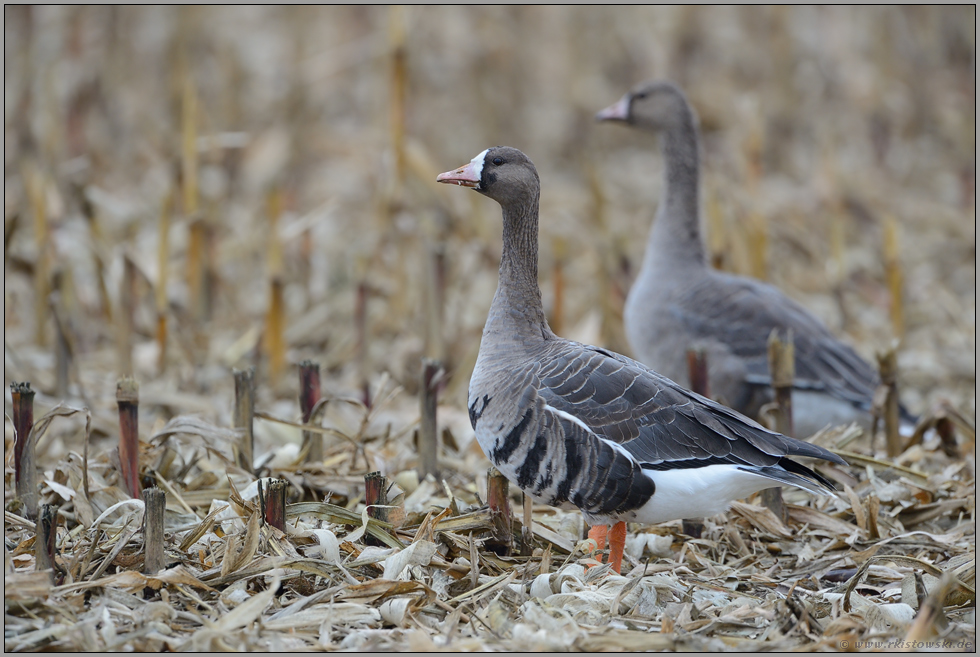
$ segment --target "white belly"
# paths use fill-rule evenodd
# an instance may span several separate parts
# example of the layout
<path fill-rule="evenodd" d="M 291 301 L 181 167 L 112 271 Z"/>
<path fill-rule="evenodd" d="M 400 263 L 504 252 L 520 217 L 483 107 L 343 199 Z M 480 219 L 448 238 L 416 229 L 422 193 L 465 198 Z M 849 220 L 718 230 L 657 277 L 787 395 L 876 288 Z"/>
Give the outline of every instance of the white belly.
<path fill-rule="evenodd" d="M 741 470 L 737 466 L 725 464 L 696 468 L 664 471 L 650 470 L 644 471 L 655 483 L 656 489 L 649 501 L 636 512 L 635 522 L 653 524 L 679 519 L 709 517 L 726 511 L 732 501 L 744 498 L 758 491 L 781 485 L 773 479 Z"/>

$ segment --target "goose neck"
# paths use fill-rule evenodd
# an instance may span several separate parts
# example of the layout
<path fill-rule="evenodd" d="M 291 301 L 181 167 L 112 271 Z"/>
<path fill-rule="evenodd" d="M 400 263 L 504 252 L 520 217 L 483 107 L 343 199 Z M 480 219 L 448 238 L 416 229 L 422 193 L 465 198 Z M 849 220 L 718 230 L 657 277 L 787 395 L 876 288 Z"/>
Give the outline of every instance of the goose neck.
<path fill-rule="evenodd" d="M 519 335 L 538 337 L 550 333 L 544 313 L 538 278 L 538 199 L 535 195 L 530 202 L 503 206 L 503 248 L 499 271 L 499 282 L 488 320 L 486 330 L 499 329 L 509 332 L 516 331 Z"/>
<path fill-rule="evenodd" d="M 705 255 L 700 232 L 699 187 L 699 147 L 697 131 L 693 123 L 693 117 L 688 116 L 676 126 L 663 134 L 663 154 L 665 162 L 664 185 L 664 195 L 650 237 L 648 251 L 654 251 L 659 259 L 668 259 L 673 262 L 705 263 Z"/>

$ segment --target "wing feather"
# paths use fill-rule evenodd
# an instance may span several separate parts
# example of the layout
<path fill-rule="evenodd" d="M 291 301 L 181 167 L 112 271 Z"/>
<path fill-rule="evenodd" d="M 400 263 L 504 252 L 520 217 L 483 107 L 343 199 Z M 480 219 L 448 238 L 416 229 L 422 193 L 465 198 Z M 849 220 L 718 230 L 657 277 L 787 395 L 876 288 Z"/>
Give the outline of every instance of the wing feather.
<path fill-rule="evenodd" d="M 787 456 L 807 456 L 845 464 L 840 457 L 820 447 L 771 432 L 755 422 L 715 402 L 687 390 L 632 359 L 561 339 L 547 342 L 537 362 L 543 363 L 538 393 L 547 405 L 579 420 L 599 437 L 620 445 L 639 462 L 653 465 L 675 463 L 689 467 L 698 462 L 709 464 L 721 462 L 754 467 L 774 467 Z"/>
<path fill-rule="evenodd" d="M 747 379 L 750 383 L 765 385 L 770 383 L 767 354 L 768 326 L 792 330 L 795 353 L 796 386 L 802 389 L 823 391 L 863 409 L 868 410 L 879 379 L 875 370 L 849 346 L 835 337 L 820 320 L 776 288 L 761 282 L 713 271 L 700 284 L 693 286 L 683 298 L 683 305 L 672 308 L 693 337 L 722 342 L 745 363 Z M 730 317 L 739 317 L 733 323 Z"/>

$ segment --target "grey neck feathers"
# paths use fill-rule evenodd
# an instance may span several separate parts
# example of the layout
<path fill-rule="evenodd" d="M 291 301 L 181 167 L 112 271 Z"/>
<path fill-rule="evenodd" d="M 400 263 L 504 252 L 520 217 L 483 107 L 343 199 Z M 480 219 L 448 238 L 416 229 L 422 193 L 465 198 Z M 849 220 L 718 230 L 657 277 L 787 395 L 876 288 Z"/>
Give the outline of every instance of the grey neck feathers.
<path fill-rule="evenodd" d="M 668 265 L 672 267 L 683 265 L 704 265 L 706 261 L 704 248 L 700 233 L 699 192 L 699 147 L 697 131 L 691 111 L 686 107 L 678 124 L 665 131 L 662 136 L 663 154 L 665 160 L 664 197 L 660 204 L 649 240 L 645 262 L 651 265 Z"/>
<path fill-rule="evenodd" d="M 485 328 L 485 333 L 501 331 L 525 339 L 537 340 L 553 335 L 544 314 L 541 295 L 537 277 L 538 251 L 538 195 L 534 194 L 530 202 L 513 202 L 503 206 L 503 248 L 499 271 L 499 281 Z"/>

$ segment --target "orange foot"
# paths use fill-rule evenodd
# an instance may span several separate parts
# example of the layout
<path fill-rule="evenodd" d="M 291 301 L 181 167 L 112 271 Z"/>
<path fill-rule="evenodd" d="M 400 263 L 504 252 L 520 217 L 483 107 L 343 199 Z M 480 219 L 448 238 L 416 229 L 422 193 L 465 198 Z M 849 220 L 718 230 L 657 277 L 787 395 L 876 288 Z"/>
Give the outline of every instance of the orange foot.
<path fill-rule="evenodd" d="M 612 526 L 611 532 L 607 525 L 598 525 L 591 527 L 589 532 L 588 537 L 596 542 L 597 546 L 596 550 L 601 551 L 605 549 L 608 534 L 610 551 L 608 563 L 611 563 L 613 569 L 617 574 L 621 572 L 622 563 L 625 545 L 626 531 L 626 522 L 618 522 Z M 602 561 L 601 555 L 597 558 Z"/>
<path fill-rule="evenodd" d="M 626 523 L 622 521 L 615 524 L 609 532 L 609 543 L 610 547 L 609 562 L 616 573 L 619 574 L 621 570 L 625 546 L 625 541 L 627 533 Z"/>
<path fill-rule="evenodd" d="M 591 527 L 588 534 L 588 538 L 594 540 L 596 543 L 596 553 L 600 553 L 597 558 L 601 563 L 602 559 L 601 551 L 605 550 L 606 546 L 608 526 L 604 525 L 597 525 Z"/>

